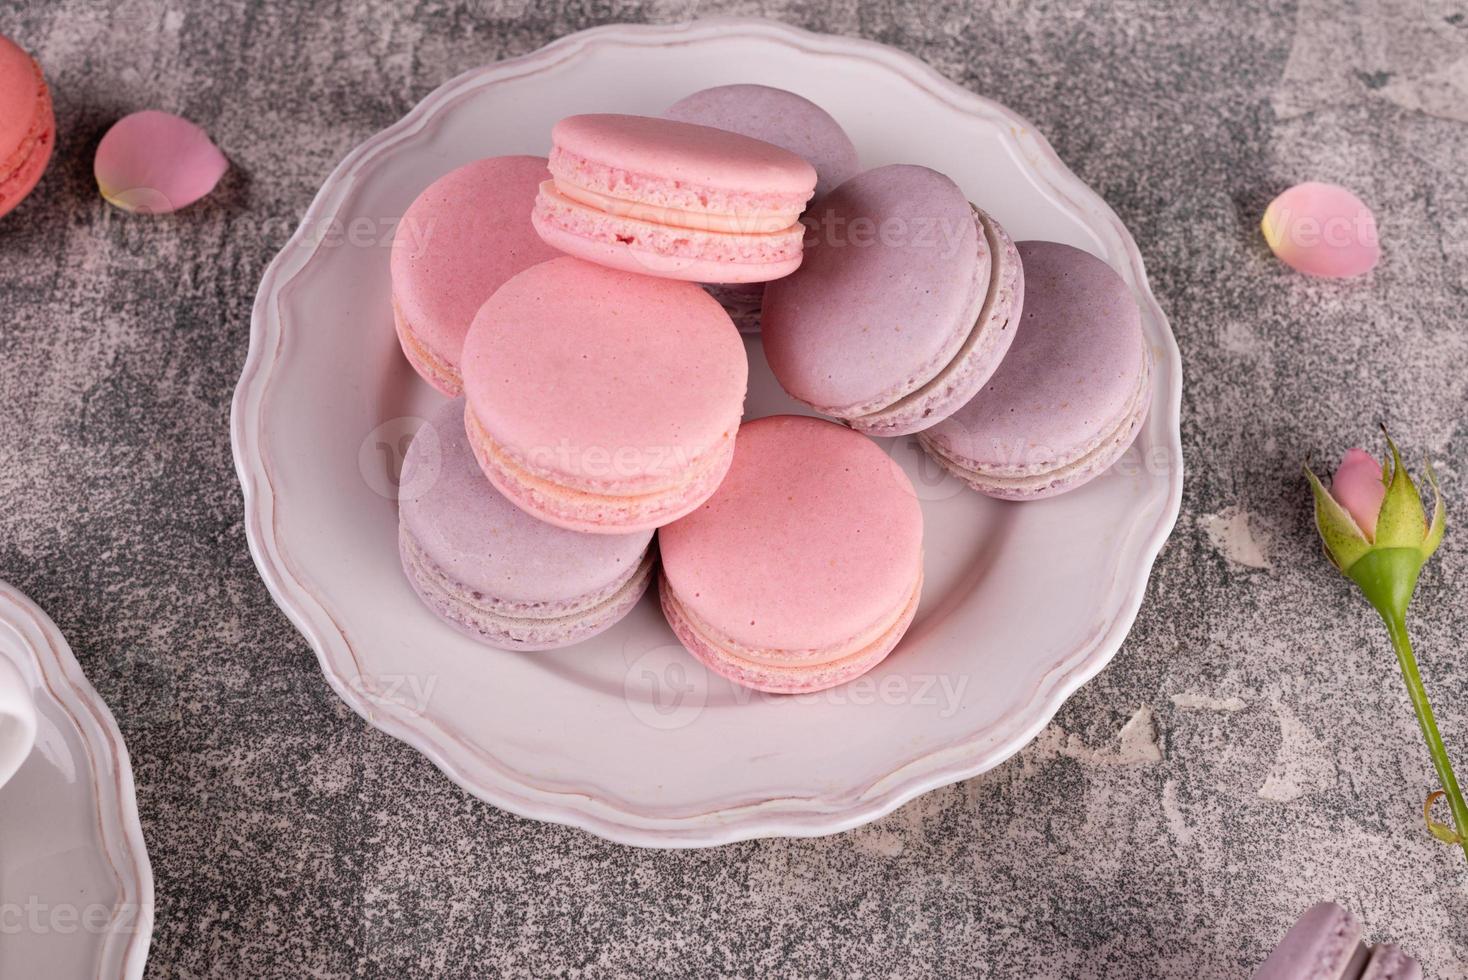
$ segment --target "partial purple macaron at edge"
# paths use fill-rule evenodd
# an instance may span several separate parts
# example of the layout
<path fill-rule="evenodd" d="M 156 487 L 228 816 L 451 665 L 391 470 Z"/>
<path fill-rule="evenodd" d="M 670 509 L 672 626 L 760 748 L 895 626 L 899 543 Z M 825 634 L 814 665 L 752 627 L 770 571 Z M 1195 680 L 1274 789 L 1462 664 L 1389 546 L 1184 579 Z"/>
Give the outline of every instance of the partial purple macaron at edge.
<path fill-rule="evenodd" d="M 856 148 L 841 125 L 819 105 L 793 92 L 760 84 L 733 84 L 701 90 L 678 101 L 663 114 L 666 118 L 725 130 L 765 141 L 805 158 L 816 170 L 815 201 L 861 170 Z M 714 284 L 705 287 L 722 304 L 742 333 L 758 333 L 764 283 Z"/>
<path fill-rule="evenodd" d="M 538 521 L 511 503 L 486 480 L 469 446 L 464 425 L 463 399 L 444 403 L 417 433 L 406 454 L 401 479 L 399 547 L 403 568 L 413 589 L 428 608 L 455 629 L 486 645 L 508 650 L 542 650 L 567 646 L 601 633 L 625 617 L 645 592 L 653 575 L 652 533 L 592 534 L 568 530 Z"/>
<path fill-rule="evenodd" d="M 724 130 L 767 142 L 801 156 L 815 168 L 817 178 L 814 195 L 817 199 L 857 173 L 860 168 L 855 146 L 839 123 L 821 107 L 804 97 L 782 89 L 756 84 L 734 84 L 700 90 L 676 102 L 663 114 L 666 118 Z"/>
<path fill-rule="evenodd" d="M 1124 454 L 1138 434 L 1151 402 L 1151 358 L 1135 297 L 1126 282 L 1103 261 L 1077 248 L 1052 242 L 1022 242 L 1017 245 L 1025 276 L 1024 308 L 1013 343 L 1000 367 L 969 403 L 918 437 L 925 450 L 950 472 L 987 496 L 1013 500 L 1040 499 L 1075 489 L 1104 472 Z"/>
<path fill-rule="evenodd" d="M 765 352 L 775 377 L 792 397 L 870 436 L 898 436 L 930 428 L 964 405 L 994 373 L 1012 343 L 1024 296 L 1024 272 L 1015 247 L 998 222 L 972 204 L 952 179 L 923 166 L 891 165 L 862 173 L 839 186 L 808 212 L 805 258 L 798 272 L 765 288 L 762 330 Z"/>
<path fill-rule="evenodd" d="M 1346 909 L 1335 903 L 1321 902 L 1304 913 L 1253 976 L 1253 980 L 1422 980 L 1423 974 L 1417 961 L 1390 943 L 1370 948 L 1362 940 L 1363 931 L 1360 922 Z"/>

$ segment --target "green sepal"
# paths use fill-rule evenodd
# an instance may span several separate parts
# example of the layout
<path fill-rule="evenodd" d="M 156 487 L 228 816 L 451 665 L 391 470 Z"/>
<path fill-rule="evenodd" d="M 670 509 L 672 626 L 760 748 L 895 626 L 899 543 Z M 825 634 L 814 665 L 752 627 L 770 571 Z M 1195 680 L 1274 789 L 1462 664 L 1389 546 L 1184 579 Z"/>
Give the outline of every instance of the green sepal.
<path fill-rule="evenodd" d="M 1421 550 L 1429 531 L 1419 492 L 1402 462 L 1397 446 L 1388 434 L 1386 438 L 1392 453 L 1392 477 L 1379 511 L 1374 542 L 1378 548 L 1409 548 Z"/>
<path fill-rule="evenodd" d="M 1432 520 L 1421 548 L 1422 555 L 1424 562 L 1435 553 L 1443 539 L 1445 531 L 1445 507 L 1437 481 L 1434 468 L 1430 457 L 1426 459 L 1425 467 L 1428 481 L 1433 491 L 1434 504 Z"/>
<path fill-rule="evenodd" d="M 1314 495 L 1316 523 L 1327 555 L 1339 570 L 1346 571 L 1372 548 L 1371 543 L 1346 509 L 1340 505 L 1306 465 L 1304 472 L 1311 485 Z"/>
<path fill-rule="evenodd" d="M 1358 585 L 1371 603 L 1388 623 L 1403 621 L 1425 559 L 1418 548 L 1388 548 L 1376 547 L 1353 563 L 1346 571 L 1347 576 Z"/>

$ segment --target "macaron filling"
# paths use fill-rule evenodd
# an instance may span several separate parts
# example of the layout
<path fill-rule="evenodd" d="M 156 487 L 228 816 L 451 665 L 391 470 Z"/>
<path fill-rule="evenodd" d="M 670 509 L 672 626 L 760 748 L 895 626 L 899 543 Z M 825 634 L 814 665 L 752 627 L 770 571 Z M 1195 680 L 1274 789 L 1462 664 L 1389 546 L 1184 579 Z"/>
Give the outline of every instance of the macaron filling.
<path fill-rule="evenodd" d="M 620 619 L 642 596 L 651 580 L 656 559 L 650 547 L 639 562 L 604 587 L 567 602 L 525 602 L 500 599 L 459 583 L 434 562 L 406 527 L 400 529 L 400 555 L 410 580 L 439 615 L 493 643 L 509 642 L 530 647 L 549 645 L 560 646 L 594 634 Z"/>
<path fill-rule="evenodd" d="M 928 381 L 907 380 L 893 400 L 826 412 L 849 422 L 852 427 L 872 435 L 898 435 L 913 431 L 913 425 L 936 415 L 942 419 L 974 395 L 988 377 L 1015 333 L 1009 326 L 1018 318 L 1023 301 L 1023 273 L 1015 246 L 1001 226 L 978 208 L 973 206 L 975 226 L 987 245 L 990 262 L 986 270 L 980 262 L 972 282 L 970 302 L 972 329 L 960 338 L 956 350 L 945 351 L 917 374 L 917 378 L 932 370 Z M 983 364 L 992 366 L 988 373 L 980 369 Z"/>
<path fill-rule="evenodd" d="M 394 301 L 393 306 L 395 330 L 405 354 L 419 374 L 429 379 L 438 389 L 451 397 L 456 397 L 462 392 L 462 381 L 458 370 L 446 360 L 427 347 L 404 316 L 398 303 Z"/>
<path fill-rule="evenodd" d="M 737 642 L 700 619 L 677 594 L 664 574 L 659 585 L 660 601 L 668 621 L 682 643 L 710 669 L 742 685 L 773 693 L 796 693 L 819 690 L 839 684 L 865 673 L 887 656 L 903 636 L 916 613 L 923 585 L 923 570 L 919 562 L 913 588 L 896 610 L 887 614 L 857 636 L 829 647 L 810 650 L 759 650 Z"/>
<path fill-rule="evenodd" d="M 981 491 L 1019 498 L 1040 495 L 1056 488 L 1082 483 L 1104 471 L 1117 461 L 1130 445 L 1150 406 L 1150 381 L 1151 359 L 1145 350 L 1137 384 L 1121 415 L 1100 428 L 1095 436 L 1070 453 L 1058 456 L 1047 448 L 1038 461 L 1014 463 L 973 460 L 949 445 L 947 440 L 925 432 L 918 435 L 919 443 L 954 475 Z"/>
<path fill-rule="evenodd" d="M 662 475 L 612 481 L 552 471 L 528 462 L 496 441 L 469 407 L 465 414 L 466 430 L 472 450 L 489 480 L 505 495 L 548 522 L 575 530 L 629 530 L 661 526 L 692 510 L 717 487 L 732 462 L 735 440 L 726 436 L 719 445 L 696 455 L 676 476 Z M 730 434 L 738 427 L 736 422 L 729 427 Z"/>
<path fill-rule="evenodd" d="M 805 229 L 798 223 L 788 223 L 775 231 L 755 232 L 736 232 L 717 229 L 708 224 L 702 226 L 669 224 L 627 214 L 614 213 L 586 203 L 586 194 L 576 197 L 566 194 L 558 180 L 543 183 L 532 218 L 543 235 L 547 225 L 578 237 L 647 254 L 650 267 L 668 258 L 717 261 L 759 267 L 780 263 L 799 263 L 802 254 Z"/>
<path fill-rule="evenodd" d="M 562 194 L 609 213 L 660 221 L 684 228 L 750 233 L 781 231 L 795 225 L 812 192 L 784 193 L 773 190 L 754 191 L 679 180 L 638 173 L 585 157 L 557 145 L 551 152 L 548 164 L 555 184 Z"/>

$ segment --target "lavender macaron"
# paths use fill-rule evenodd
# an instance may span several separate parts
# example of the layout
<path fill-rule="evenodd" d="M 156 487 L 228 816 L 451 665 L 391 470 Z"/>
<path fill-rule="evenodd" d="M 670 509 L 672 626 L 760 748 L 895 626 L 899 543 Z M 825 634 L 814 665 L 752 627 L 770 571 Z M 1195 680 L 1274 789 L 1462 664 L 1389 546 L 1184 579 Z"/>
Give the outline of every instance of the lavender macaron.
<path fill-rule="evenodd" d="M 766 285 L 761 329 L 767 358 L 776 379 L 792 397 L 871 436 L 898 436 L 930 428 L 964 405 L 996 370 L 1014 338 L 1023 297 L 1024 274 L 1016 249 L 999 223 L 971 204 L 952 179 L 923 166 L 891 165 L 862 173 L 843 183 L 806 213 L 807 235 L 803 263 L 795 274 Z"/>
<path fill-rule="evenodd" d="M 1151 403 L 1150 354 L 1142 329 L 1139 309 L 1131 289 L 1105 262 L 1069 245 L 1036 241 L 1017 245 L 1026 280 L 1023 315 L 1008 355 L 979 393 L 950 417 L 918 436 L 925 450 L 945 468 L 983 494 L 1002 499 L 1024 500 L 1048 497 L 1079 487 L 1108 469 L 1134 441 Z"/>
<path fill-rule="evenodd" d="M 817 176 L 815 200 L 860 171 L 856 148 L 840 124 L 816 103 L 786 90 L 758 84 L 733 84 L 701 90 L 678 101 L 663 114 L 667 118 L 726 130 L 768 142 L 802 156 L 815 168 Z M 758 332 L 765 283 L 744 284 L 713 284 L 705 287 L 724 306 L 742 333 Z"/>
<path fill-rule="evenodd" d="M 536 520 L 505 499 L 484 477 L 469 446 L 464 426 L 464 401 L 460 399 L 442 405 L 417 433 L 406 454 L 401 481 L 399 546 L 403 568 L 414 591 L 430 610 L 462 633 L 490 646 L 511 650 L 541 650 L 567 646 L 603 632 L 626 615 L 646 591 L 654 568 L 650 531 L 627 534 L 591 534 L 563 529 Z"/>
<path fill-rule="evenodd" d="M 1322 902 L 1313 906 L 1304 913 L 1253 976 L 1253 980 L 1422 980 L 1423 972 L 1417 961 L 1391 943 L 1369 948 L 1362 940 L 1363 926 L 1349 911 L 1336 903 Z"/>

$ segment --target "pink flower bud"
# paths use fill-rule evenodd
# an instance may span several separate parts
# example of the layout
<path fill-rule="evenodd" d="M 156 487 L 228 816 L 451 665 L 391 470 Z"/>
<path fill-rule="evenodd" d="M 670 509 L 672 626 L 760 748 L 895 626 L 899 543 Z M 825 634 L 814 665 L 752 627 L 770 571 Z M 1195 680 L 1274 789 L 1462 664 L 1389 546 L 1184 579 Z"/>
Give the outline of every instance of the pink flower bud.
<path fill-rule="evenodd" d="M 1365 449 L 1353 448 L 1346 452 L 1332 480 L 1330 493 L 1339 504 L 1347 510 L 1368 539 L 1374 540 L 1381 506 L 1387 490 L 1381 465 Z"/>

